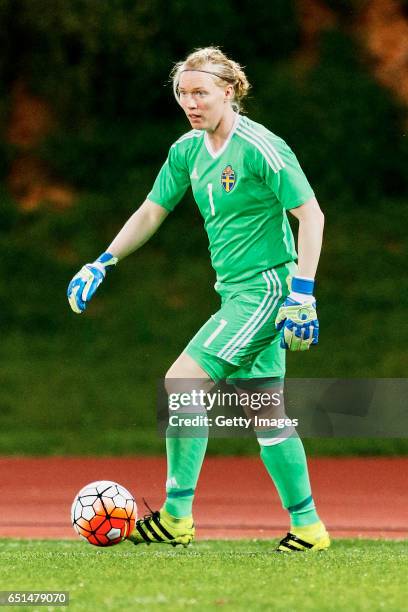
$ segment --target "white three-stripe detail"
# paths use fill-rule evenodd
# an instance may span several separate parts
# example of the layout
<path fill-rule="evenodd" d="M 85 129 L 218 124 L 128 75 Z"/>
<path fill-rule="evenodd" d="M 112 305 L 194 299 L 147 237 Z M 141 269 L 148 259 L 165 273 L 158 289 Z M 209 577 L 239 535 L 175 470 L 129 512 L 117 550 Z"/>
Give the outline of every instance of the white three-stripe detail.
<path fill-rule="evenodd" d="M 270 295 L 270 289 L 271 287 L 269 279 L 263 271 L 263 277 L 266 283 L 267 287 L 265 295 L 262 301 L 255 312 L 251 316 L 249 319 L 239 331 L 230 340 L 219 352 L 217 356 L 223 358 L 231 349 L 233 349 L 237 341 L 239 341 L 240 336 L 244 333 L 253 320 L 257 318 L 258 314 L 264 307 L 265 303 L 268 299 Z"/>
<path fill-rule="evenodd" d="M 274 287 L 274 292 L 268 301 L 268 303 L 265 308 L 256 321 L 254 321 L 244 336 L 240 340 L 237 347 L 228 354 L 229 358 L 233 358 L 236 354 L 250 342 L 255 335 L 269 319 L 280 299 L 282 295 L 282 287 L 278 276 L 274 269 L 273 271 L 267 271 L 267 273 L 272 280 Z"/>
<path fill-rule="evenodd" d="M 246 346 L 267 320 L 273 311 L 282 295 L 282 287 L 278 276 L 274 270 L 263 272 L 263 276 L 267 286 L 266 294 L 257 309 L 246 323 L 218 354 L 219 357 L 227 360 L 233 358 L 240 349 Z M 271 285 L 270 280 L 272 280 L 274 286 L 273 295 L 271 292 Z"/>
<path fill-rule="evenodd" d="M 266 146 L 272 149 L 278 160 L 282 165 L 285 168 L 285 164 L 279 153 L 278 149 L 274 146 L 272 142 L 266 138 L 265 134 L 256 130 L 252 125 L 250 121 L 245 117 L 243 117 L 243 121 L 241 123 L 241 128 L 253 133 L 255 135 L 262 141 L 264 142 Z M 282 142 L 282 140 L 271 133 L 270 135 L 278 141 Z"/>
<path fill-rule="evenodd" d="M 237 135 L 246 140 L 255 146 L 261 153 L 265 158 L 269 165 L 276 174 L 284 167 L 284 162 L 280 163 L 276 158 L 275 154 L 273 154 L 271 149 L 268 148 L 253 135 L 249 135 L 245 132 L 238 128 L 236 132 Z"/>
<path fill-rule="evenodd" d="M 277 281 L 276 285 L 274 280 L 274 296 L 270 300 L 267 308 L 263 314 L 263 316 L 258 320 L 254 329 L 248 331 L 246 338 L 242 339 L 240 345 L 236 349 L 231 355 L 233 358 L 237 352 L 248 344 L 252 338 L 262 327 L 267 322 L 277 305 L 282 296 L 282 287 L 278 276 L 274 270 L 272 270 L 272 273 Z M 270 270 L 267 274 L 271 274 Z"/>
<path fill-rule="evenodd" d="M 250 125 L 246 124 L 241 124 L 240 129 L 256 140 L 268 150 L 273 158 L 277 163 L 277 165 L 283 168 L 285 165 L 278 151 L 271 142 L 266 139 L 265 136 L 253 129 Z"/>
<path fill-rule="evenodd" d="M 266 160 L 268 164 L 272 169 L 275 173 L 278 173 L 280 169 L 276 167 L 275 163 L 272 161 L 269 155 L 265 149 L 258 143 L 244 133 L 237 129 L 236 134 L 245 140 L 249 142 L 255 146 L 261 153 Z"/>

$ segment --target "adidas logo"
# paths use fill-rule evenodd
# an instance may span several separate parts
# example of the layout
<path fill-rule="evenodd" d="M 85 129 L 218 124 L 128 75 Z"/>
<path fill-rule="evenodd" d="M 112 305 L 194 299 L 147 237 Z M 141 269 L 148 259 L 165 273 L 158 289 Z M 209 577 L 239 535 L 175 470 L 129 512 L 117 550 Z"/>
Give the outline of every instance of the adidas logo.
<path fill-rule="evenodd" d="M 170 477 L 166 482 L 166 489 L 176 488 L 180 488 L 179 487 L 178 483 L 175 477 Z"/>
<path fill-rule="evenodd" d="M 199 179 L 199 178 L 196 167 L 193 170 L 193 171 L 190 176 L 191 179 Z"/>

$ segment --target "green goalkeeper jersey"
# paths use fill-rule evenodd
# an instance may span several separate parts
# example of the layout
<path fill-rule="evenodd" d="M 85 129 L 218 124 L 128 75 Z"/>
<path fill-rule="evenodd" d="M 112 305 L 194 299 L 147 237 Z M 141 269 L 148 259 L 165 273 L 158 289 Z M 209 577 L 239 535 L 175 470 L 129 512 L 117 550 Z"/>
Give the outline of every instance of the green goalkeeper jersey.
<path fill-rule="evenodd" d="M 204 225 L 208 235 L 212 265 L 216 272 L 218 283 L 242 282 L 265 270 L 297 259 L 293 235 L 286 214 L 286 210 L 301 205 L 315 195 L 303 172 L 294 153 L 284 141 L 263 126 L 237 114 L 234 126 L 229 137 L 220 150 L 214 152 L 206 131 L 192 130 L 181 137 L 171 146 L 167 160 L 159 172 L 148 199 L 170 211 L 177 205 L 190 185 L 196 202 L 204 219 Z"/>

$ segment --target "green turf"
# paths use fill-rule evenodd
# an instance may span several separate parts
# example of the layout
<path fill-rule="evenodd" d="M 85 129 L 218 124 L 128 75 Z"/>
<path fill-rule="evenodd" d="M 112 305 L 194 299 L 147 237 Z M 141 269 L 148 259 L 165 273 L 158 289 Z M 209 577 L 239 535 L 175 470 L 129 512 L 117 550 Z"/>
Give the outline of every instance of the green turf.
<path fill-rule="evenodd" d="M 96 549 L 83 542 L 71 541 L 40 541 L 0 540 L 0 590 L 21 589 L 69 590 L 70 594 L 70 610 L 218 610 L 331 610 L 406 610 L 406 577 L 408 569 L 408 543 L 398 541 L 338 540 L 328 552 L 288 555 L 272 553 L 276 541 L 255 540 L 243 541 L 201 541 L 188 549 L 135 546 L 127 543 L 108 549 Z"/>

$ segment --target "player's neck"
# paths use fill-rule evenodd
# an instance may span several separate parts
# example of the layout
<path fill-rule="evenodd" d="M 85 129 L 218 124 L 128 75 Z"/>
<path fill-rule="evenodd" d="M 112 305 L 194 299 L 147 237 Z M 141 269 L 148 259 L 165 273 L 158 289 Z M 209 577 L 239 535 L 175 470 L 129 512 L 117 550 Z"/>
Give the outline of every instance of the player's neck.
<path fill-rule="evenodd" d="M 222 117 L 220 121 L 217 125 L 214 130 L 208 130 L 207 133 L 212 147 L 215 152 L 220 149 L 228 138 L 234 126 L 236 119 L 237 115 L 231 107 Z"/>

